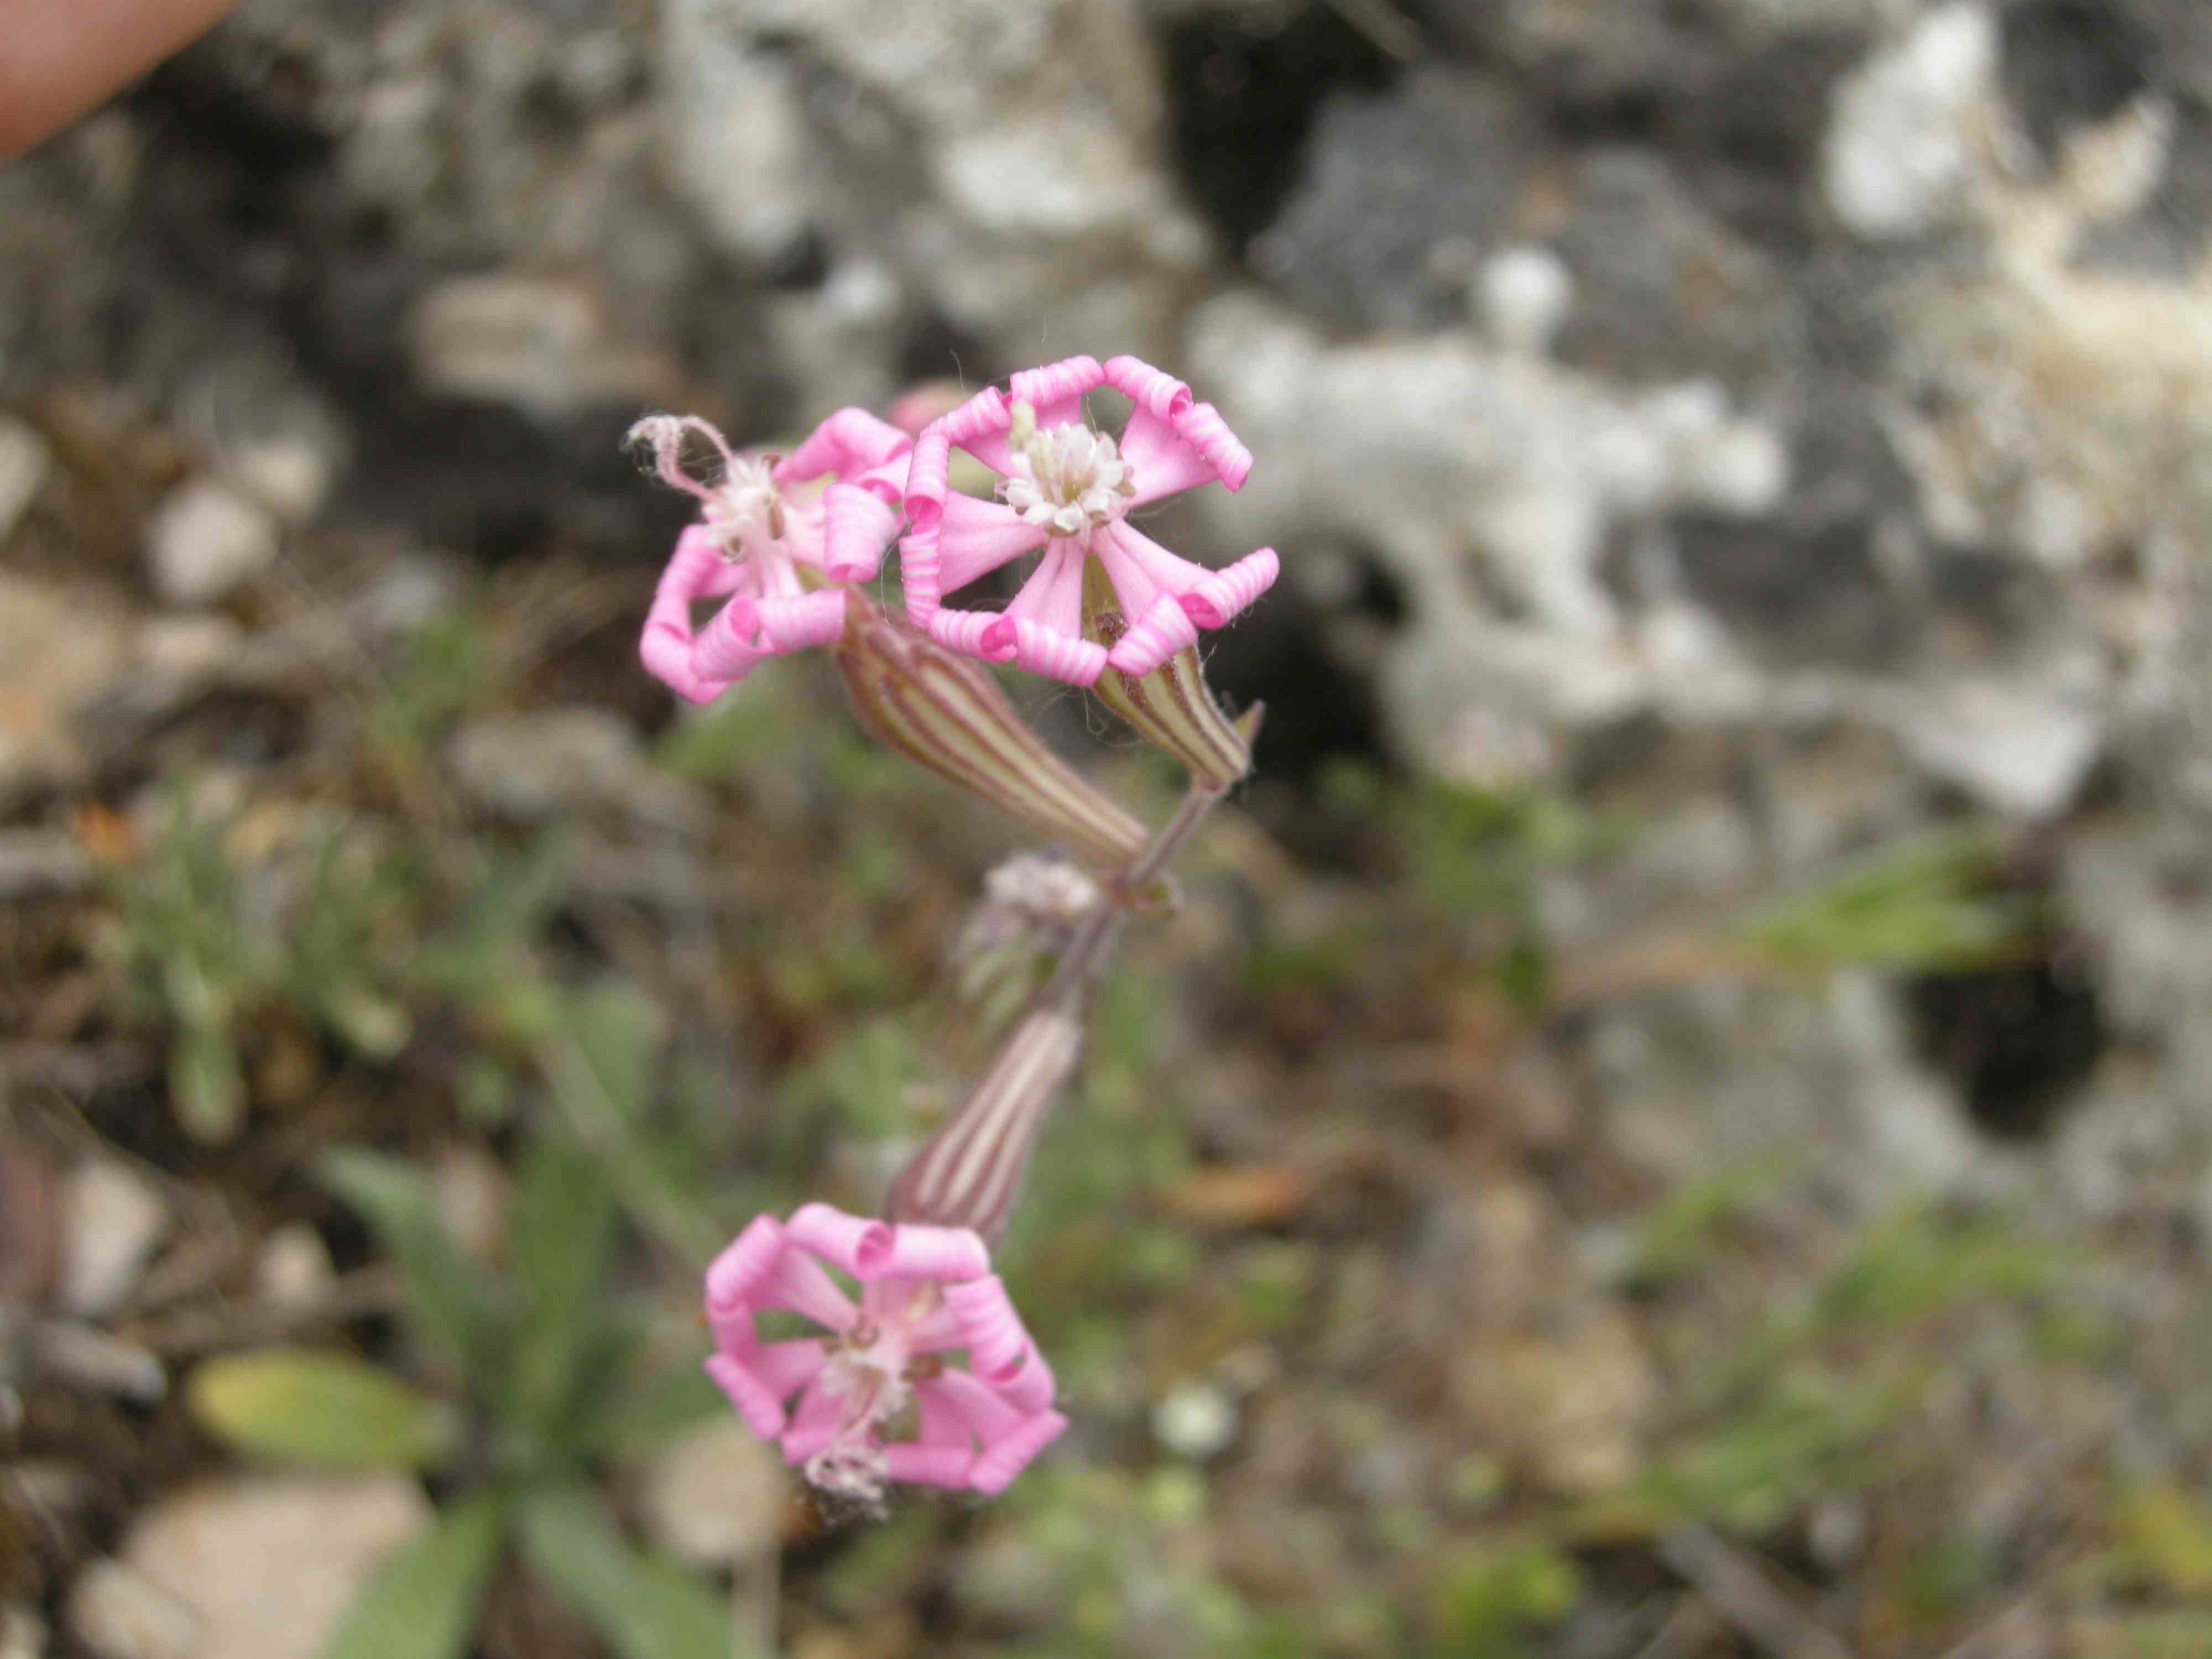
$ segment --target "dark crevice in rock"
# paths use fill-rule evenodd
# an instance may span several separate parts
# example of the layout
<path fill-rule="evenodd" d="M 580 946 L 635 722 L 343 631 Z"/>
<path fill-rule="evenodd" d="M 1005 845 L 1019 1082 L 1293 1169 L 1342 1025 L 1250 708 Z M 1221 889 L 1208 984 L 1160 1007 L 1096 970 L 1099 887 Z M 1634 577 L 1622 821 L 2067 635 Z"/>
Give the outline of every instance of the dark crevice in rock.
<path fill-rule="evenodd" d="M 2110 1034 L 2097 990 L 2078 954 L 2056 948 L 2027 962 L 1972 972 L 1926 974 L 1906 981 L 1905 1001 L 1921 1055 L 1954 1081 L 1972 1122 L 1993 1139 L 2023 1140 L 2040 1137 L 2058 1121 L 2105 1052 Z"/>
<path fill-rule="evenodd" d="M 1394 82 L 1400 67 L 1331 6 L 1314 3 L 1282 18 L 1231 10 L 1202 13 L 1170 27 L 1162 40 L 1177 164 L 1192 198 L 1230 244 L 1240 251 L 1276 217 L 1303 168 L 1305 141 L 1317 106 L 1333 92 L 1381 90 Z"/>
<path fill-rule="evenodd" d="M 2098 124 L 2112 117 L 2147 86 L 2154 47 L 2146 33 L 2111 0 L 2033 0 L 2004 11 L 2001 27 L 2002 81 L 2031 137 L 2048 157 L 2053 155 L 2069 125 Z"/>

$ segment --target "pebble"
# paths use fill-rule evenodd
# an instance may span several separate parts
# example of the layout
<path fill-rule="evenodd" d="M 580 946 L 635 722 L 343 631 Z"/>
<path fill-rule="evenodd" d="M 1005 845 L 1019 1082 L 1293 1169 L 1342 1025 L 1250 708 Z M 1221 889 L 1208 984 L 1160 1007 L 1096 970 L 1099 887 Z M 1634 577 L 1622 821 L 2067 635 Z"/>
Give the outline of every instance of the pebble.
<path fill-rule="evenodd" d="M 181 485 L 163 501 L 148 529 L 147 554 L 154 588 L 164 602 L 184 608 L 213 604 L 273 564 L 279 553 L 279 533 L 276 518 L 256 501 L 218 480 L 203 477 Z"/>
<path fill-rule="evenodd" d="M 66 1623 L 72 1638 L 103 1659 L 314 1659 L 381 1558 L 428 1527 L 432 1511 L 416 1480 L 400 1474 L 339 1479 L 248 1477 L 198 1486 L 159 1501 L 132 1525 L 118 1558 L 96 1563 L 78 1578 L 66 1601 Z"/>
<path fill-rule="evenodd" d="M 66 1310 L 84 1318 L 99 1318 L 121 1306 L 135 1288 L 148 1260 L 167 1231 L 169 1220 L 167 1205 L 149 1183 L 119 1163 L 98 1158 L 78 1164 L 65 1179 L 62 1200 L 64 1243 L 59 1303 Z"/>
<path fill-rule="evenodd" d="M 648 1535 L 696 1569 L 708 1571 L 739 1565 L 775 1547 L 781 1538 L 788 1486 L 780 1459 L 740 1422 L 732 1418 L 712 1420 L 675 1440 L 655 1458 L 646 1476 L 641 1517 Z"/>
<path fill-rule="evenodd" d="M 1171 1452 L 1193 1461 L 1206 1461 L 1226 1449 L 1235 1437 L 1238 1425 L 1237 1407 L 1223 1389 L 1210 1383 L 1200 1382 L 1179 1386 L 1158 1402 L 1151 1416 L 1153 1436 Z"/>
<path fill-rule="evenodd" d="M 431 1182 L 441 1224 L 446 1234 L 463 1253 L 476 1261 L 489 1263 L 498 1256 L 506 1232 L 512 1186 L 502 1165 L 481 1146 L 457 1142 L 440 1151 L 431 1170 Z"/>
<path fill-rule="evenodd" d="M 46 1652 L 48 1631 L 46 1622 L 34 1609 L 25 1604 L 11 1603 L 0 1607 L 0 1659 L 42 1659 Z"/>
<path fill-rule="evenodd" d="M 461 789 L 480 804 L 510 817 L 530 822 L 548 819 L 575 808 L 605 800 L 621 788 L 640 765 L 640 749 L 635 731 L 611 710 L 575 707 L 483 719 L 467 725 L 455 736 L 447 755 Z"/>
<path fill-rule="evenodd" d="M 1549 248 L 1531 246 L 1510 248 L 1487 260 L 1478 275 L 1472 296 L 1478 316 L 1502 347 L 1536 355 L 1545 351 L 1571 307 L 1574 295 L 1573 276 L 1564 261 Z"/>
<path fill-rule="evenodd" d="M 1972 176 L 1975 114 L 1990 87 L 1997 58 L 1997 27 L 1990 9 L 1975 0 L 1956 0 L 1929 11 L 1898 45 L 1872 58 L 1840 85 L 1834 97 L 1823 153 L 1823 180 L 1828 204 L 1846 228 L 1869 240 L 1899 240 L 1923 234 L 1938 228 L 1959 204 Z"/>
<path fill-rule="evenodd" d="M 289 1311 L 312 1308 L 319 1303 L 336 1277 L 329 1249 L 319 1232 L 304 1221 L 282 1224 L 267 1237 L 256 1260 L 254 1279 L 258 1297 L 271 1308 Z"/>
<path fill-rule="evenodd" d="M 76 893 L 90 885 L 94 873 L 92 860 L 70 836 L 59 831 L 24 829 L 0 830 L 0 901 L 50 894 Z"/>
<path fill-rule="evenodd" d="M 24 422 L 0 414 L 0 543 L 9 537 L 36 496 L 51 469 L 52 456 L 51 445 L 39 432 Z"/>
<path fill-rule="evenodd" d="M 299 527 L 314 520 L 327 501 L 337 473 L 337 458 L 331 447 L 304 434 L 279 434 L 236 447 L 227 458 L 228 469 L 244 488 L 287 524 Z"/>

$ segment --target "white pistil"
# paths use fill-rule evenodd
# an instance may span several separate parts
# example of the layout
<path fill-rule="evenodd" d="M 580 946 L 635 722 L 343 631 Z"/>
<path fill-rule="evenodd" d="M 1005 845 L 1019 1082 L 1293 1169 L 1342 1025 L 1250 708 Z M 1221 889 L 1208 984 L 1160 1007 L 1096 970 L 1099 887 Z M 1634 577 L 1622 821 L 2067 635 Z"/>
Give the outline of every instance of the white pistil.
<path fill-rule="evenodd" d="M 1054 537 L 1077 537 L 1122 515 L 1135 491 L 1132 472 L 1112 437 L 1076 422 L 1040 430 L 1030 405 L 1017 403 L 1009 436 L 1010 469 L 998 487 L 1000 495 L 1022 520 Z"/>

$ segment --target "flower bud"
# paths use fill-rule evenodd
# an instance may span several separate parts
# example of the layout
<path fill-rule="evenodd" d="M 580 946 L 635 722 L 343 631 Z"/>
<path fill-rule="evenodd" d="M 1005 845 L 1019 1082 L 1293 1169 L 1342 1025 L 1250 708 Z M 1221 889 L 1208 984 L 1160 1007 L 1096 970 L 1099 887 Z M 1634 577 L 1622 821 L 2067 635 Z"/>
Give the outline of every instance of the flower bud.
<path fill-rule="evenodd" d="M 1081 861 L 1100 871 L 1118 872 L 1140 855 L 1147 841 L 1145 827 L 1133 815 L 1095 788 L 1042 744 L 986 669 L 936 643 L 905 621 L 885 615 L 854 592 L 848 599 L 845 632 L 831 648 L 859 720 L 878 740 L 998 806 L 1062 845 Z"/>

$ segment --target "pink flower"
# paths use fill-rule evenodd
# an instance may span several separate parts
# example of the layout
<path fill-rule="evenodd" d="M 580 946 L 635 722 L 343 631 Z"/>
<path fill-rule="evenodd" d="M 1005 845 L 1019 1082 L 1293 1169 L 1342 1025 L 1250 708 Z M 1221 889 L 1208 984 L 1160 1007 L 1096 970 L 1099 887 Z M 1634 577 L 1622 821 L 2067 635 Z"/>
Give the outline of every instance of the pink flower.
<path fill-rule="evenodd" d="M 705 1369 L 757 1434 L 779 1442 L 785 1458 L 823 1489 L 866 1500 L 878 1498 L 886 1480 L 997 1493 L 1066 1426 L 1052 1407 L 1054 1376 L 1022 1325 L 977 1234 L 967 1229 L 860 1219 L 818 1202 L 799 1208 L 787 1224 L 759 1215 L 707 1270 L 705 1309 L 718 1350 Z M 762 1342 L 756 1316 L 771 1310 L 796 1313 L 826 1328 L 828 1335 Z M 910 1402 L 916 1430 L 914 1439 L 886 1442 Z M 825 1263 L 860 1283 L 858 1306 L 825 1269 Z M 964 1350 L 965 1369 L 950 1358 Z"/>
<path fill-rule="evenodd" d="M 734 453 L 714 426 L 696 416 L 651 416 L 632 428 L 630 441 L 649 445 L 661 478 L 701 500 L 702 519 L 684 530 L 658 586 L 640 645 L 647 669 L 692 702 L 710 702 L 763 659 L 835 641 L 844 628 L 845 584 L 872 579 L 900 522 L 896 504 L 912 441 L 864 410 L 848 407 L 831 415 L 787 457 Z M 683 439 L 693 430 L 707 437 L 721 458 L 720 480 L 710 483 L 694 478 L 683 466 Z M 727 601 L 696 634 L 691 613 L 696 601 Z"/>
<path fill-rule="evenodd" d="M 1252 459 L 1212 405 L 1195 402 L 1185 384 L 1128 356 L 1103 365 L 1084 356 L 1014 374 L 1006 394 L 989 387 L 927 427 L 915 441 L 903 501 L 912 527 L 900 546 L 908 614 L 942 645 L 994 661 L 1006 661 L 1073 684 L 1091 685 L 1109 664 L 1126 675 L 1144 676 L 1196 641 L 1200 629 L 1219 629 L 1266 591 L 1279 568 L 1274 550 L 1263 547 L 1218 573 L 1183 560 L 1145 536 L 1127 518 L 1133 510 L 1216 478 L 1233 492 L 1249 474 Z M 941 609 L 941 596 L 1039 548 L 1044 554 L 1002 613 Z M 1097 556 L 1130 626 L 1110 652 L 1082 633 L 1085 563 Z M 995 501 L 949 490 L 950 450 L 957 446 L 1001 475 Z M 1086 424 L 1083 395 L 1109 386 L 1134 405 L 1118 441 Z"/>

